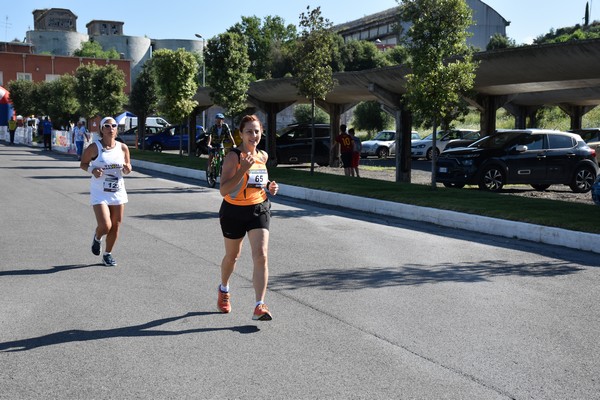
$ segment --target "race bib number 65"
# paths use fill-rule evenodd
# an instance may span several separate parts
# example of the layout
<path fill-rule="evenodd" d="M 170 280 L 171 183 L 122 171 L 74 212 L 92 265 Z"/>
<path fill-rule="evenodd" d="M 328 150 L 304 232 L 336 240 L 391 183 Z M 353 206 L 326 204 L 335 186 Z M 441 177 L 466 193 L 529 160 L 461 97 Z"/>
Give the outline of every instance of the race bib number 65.
<path fill-rule="evenodd" d="M 247 187 L 254 187 L 256 188 L 265 187 L 268 181 L 268 173 L 266 169 L 252 169 L 248 171 L 249 175 Z"/>

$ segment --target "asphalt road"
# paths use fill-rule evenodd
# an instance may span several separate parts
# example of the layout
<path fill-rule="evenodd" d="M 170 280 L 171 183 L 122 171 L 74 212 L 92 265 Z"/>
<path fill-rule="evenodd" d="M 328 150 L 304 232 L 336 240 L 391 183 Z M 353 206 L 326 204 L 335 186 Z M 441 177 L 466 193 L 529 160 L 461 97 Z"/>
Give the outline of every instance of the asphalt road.
<path fill-rule="evenodd" d="M 221 199 L 217 191 L 200 182 L 134 172 L 125 179 L 131 202 L 127 205 L 121 236 L 113 253 L 120 266 L 105 268 L 89 249 L 95 222 L 88 201 L 89 177 L 72 157 L 25 147 L 0 145 L 0 254 L 0 399 L 162 399 L 167 398 L 272 399 L 595 399 L 600 393 L 599 299 L 600 265 L 597 254 L 409 222 L 310 204 L 283 197 L 274 199 L 270 255 L 270 287 L 267 300 L 275 320 L 261 323 L 252 322 L 253 293 L 248 242 L 232 281 L 232 314 L 216 314 L 216 292 L 223 249 L 217 215 Z"/>

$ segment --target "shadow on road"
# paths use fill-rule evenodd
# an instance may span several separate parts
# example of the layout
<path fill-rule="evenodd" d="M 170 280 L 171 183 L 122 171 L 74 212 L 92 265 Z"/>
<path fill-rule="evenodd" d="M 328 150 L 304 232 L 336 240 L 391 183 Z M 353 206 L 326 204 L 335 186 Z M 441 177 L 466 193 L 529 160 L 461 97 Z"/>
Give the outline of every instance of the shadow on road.
<path fill-rule="evenodd" d="M 550 277 L 574 274 L 585 269 L 566 262 L 541 262 L 514 264 L 501 260 L 488 260 L 483 262 L 454 264 L 444 263 L 434 267 L 417 265 L 402 266 L 398 267 L 372 268 L 365 267 L 350 269 L 336 269 L 330 268 L 308 271 L 300 271 L 288 274 L 273 276 L 270 282 L 270 289 L 275 290 L 294 290 L 300 288 L 305 289 L 310 287 L 325 290 L 353 291 L 359 289 L 368 289 L 397 286 L 409 286 L 453 282 L 473 283 L 490 281 L 493 277 L 510 276 L 533 277 Z M 327 285 L 322 284 L 327 281 Z"/>
<path fill-rule="evenodd" d="M 28 269 L 16 270 L 0 271 L 0 276 L 11 276 L 34 275 L 40 275 L 56 273 L 66 271 L 78 269 L 91 267 L 104 264 L 91 264 L 83 265 L 69 265 L 55 266 L 48 269 L 42 269 L 44 270 L 36 269 Z"/>
<path fill-rule="evenodd" d="M 187 318 L 204 316 L 216 314 L 221 314 L 218 312 L 191 312 L 180 316 L 165 318 L 143 324 L 119 328 L 100 330 L 69 330 L 31 338 L 0 343 L 0 352 L 14 352 L 31 350 L 36 348 L 72 342 L 77 342 L 124 337 L 141 337 L 172 336 L 188 334 L 218 331 L 230 331 L 237 332 L 241 334 L 249 334 L 261 331 L 256 325 L 247 325 L 228 327 L 187 329 L 178 331 L 174 330 L 153 330 L 151 329 L 168 323 Z"/>

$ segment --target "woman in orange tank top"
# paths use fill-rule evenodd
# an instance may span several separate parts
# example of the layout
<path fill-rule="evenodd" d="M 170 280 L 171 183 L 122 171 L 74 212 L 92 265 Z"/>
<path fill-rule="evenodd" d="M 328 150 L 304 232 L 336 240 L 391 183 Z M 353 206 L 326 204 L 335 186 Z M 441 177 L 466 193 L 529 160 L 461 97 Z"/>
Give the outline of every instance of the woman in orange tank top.
<path fill-rule="evenodd" d="M 240 125 L 241 145 L 229 152 L 224 161 L 220 181 L 220 193 L 224 198 L 219 213 L 220 222 L 225 244 L 225 255 L 221 264 L 221 282 L 218 292 L 218 309 L 224 313 L 229 313 L 231 309 L 229 287 L 229 282 L 241 253 L 243 240 L 247 232 L 252 252 L 253 264 L 253 283 L 256 300 L 254 308 L 253 320 L 267 321 L 272 319 L 272 315 L 264 302 L 268 280 L 268 252 L 270 213 L 271 206 L 266 193 L 274 195 L 278 192 L 278 184 L 274 181 L 269 181 L 266 166 L 268 158 L 267 153 L 257 148 L 262 136 L 263 127 L 259 119 L 254 114 L 243 117 Z"/>

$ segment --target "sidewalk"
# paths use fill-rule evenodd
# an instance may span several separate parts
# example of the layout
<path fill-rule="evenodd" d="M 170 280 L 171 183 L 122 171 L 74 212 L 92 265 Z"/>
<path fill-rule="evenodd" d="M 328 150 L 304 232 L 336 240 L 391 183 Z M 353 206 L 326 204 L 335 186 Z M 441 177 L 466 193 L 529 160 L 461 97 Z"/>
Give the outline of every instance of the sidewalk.
<path fill-rule="evenodd" d="M 280 184 L 279 195 L 330 205 L 338 205 L 342 204 L 349 209 L 409 220 L 420 221 L 437 225 L 504 237 L 512 238 L 600 253 L 599 238 L 596 234 L 573 231 L 557 228 L 536 225 L 450 211 L 404 204 L 349 195 L 304 188 L 290 185 Z M 204 171 L 200 171 L 137 160 L 132 160 L 133 167 L 150 170 L 202 181 L 206 181 L 206 175 Z"/>

